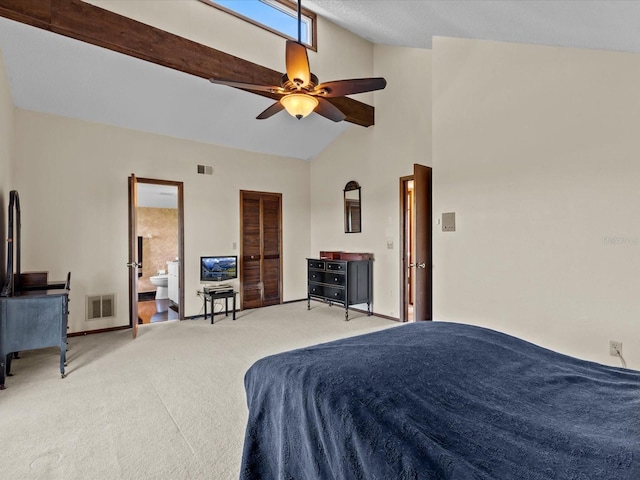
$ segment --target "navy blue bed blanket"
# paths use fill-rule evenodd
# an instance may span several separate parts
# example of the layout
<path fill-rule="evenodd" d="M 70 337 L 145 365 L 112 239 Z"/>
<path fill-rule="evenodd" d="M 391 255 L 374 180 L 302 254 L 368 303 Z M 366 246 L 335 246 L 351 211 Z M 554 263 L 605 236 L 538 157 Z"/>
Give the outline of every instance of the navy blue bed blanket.
<path fill-rule="evenodd" d="M 593 363 L 569 357 L 495 331 L 469 325 L 440 322 L 427 322 L 403 325 L 386 330 L 270 356 L 257 361 L 246 373 L 245 384 L 249 410 L 240 479 L 330 480 L 489 479 L 504 480 L 539 479 L 577 479 L 640 480 L 640 372 Z"/>

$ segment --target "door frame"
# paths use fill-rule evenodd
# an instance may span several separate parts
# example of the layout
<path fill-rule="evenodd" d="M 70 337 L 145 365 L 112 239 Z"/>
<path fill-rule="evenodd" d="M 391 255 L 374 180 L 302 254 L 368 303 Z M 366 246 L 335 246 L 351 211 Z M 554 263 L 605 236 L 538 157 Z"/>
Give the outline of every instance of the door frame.
<path fill-rule="evenodd" d="M 399 201 L 400 217 L 400 241 L 401 245 L 400 252 L 400 309 L 399 322 L 408 322 L 408 317 L 409 295 L 410 295 L 408 283 L 408 273 L 409 266 L 407 262 L 410 252 L 407 246 L 410 240 L 407 236 L 410 226 L 408 220 L 408 215 L 407 200 L 408 190 L 407 186 L 410 181 L 413 181 L 414 175 L 400 177 L 399 182 L 399 187 L 400 197 Z"/>
<path fill-rule="evenodd" d="M 180 320 L 184 320 L 184 253 L 184 186 L 183 182 L 167 180 L 136 177 L 132 174 L 129 178 L 129 183 L 135 177 L 136 184 L 143 183 L 177 187 L 178 230 L 178 256 L 179 260 L 178 269 L 179 295 L 178 315 Z M 129 296 L 130 326 L 136 330 L 138 318 L 135 318 L 135 327 L 134 324 L 134 309 L 137 317 L 137 297 L 135 307 L 133 304 L 134 300 L 132 290 L 134 287 L 130 281 L 129 290 Z M 134 200 L 137 207 L 137 197 L 133 200 L 130 195 L 129 200 L 129 226 L 130 238 L 137 238 L 137 222 L 132 225 L 132 220 L 136 220 L 135 215 L 131 215 L 132 201 Z M 129 256 L 137 261 L 138 255 L 133 256 L 131 250 L 131 241 Z M 137 284 L 135 288 L 137 292 Z"/>
<path fill-rule="evenodd" d="M 137 337 L 139 315 L 137 302 L 138 294 L 137 282 L 138 278 L 137 274 L 139 266 L 138 262 L 139 256 L 137 238 L 137 178 L 133 173 L 128 178 L 128 256 L 127 271 L 128 275 L 129 319 L 133 340 Z"/>

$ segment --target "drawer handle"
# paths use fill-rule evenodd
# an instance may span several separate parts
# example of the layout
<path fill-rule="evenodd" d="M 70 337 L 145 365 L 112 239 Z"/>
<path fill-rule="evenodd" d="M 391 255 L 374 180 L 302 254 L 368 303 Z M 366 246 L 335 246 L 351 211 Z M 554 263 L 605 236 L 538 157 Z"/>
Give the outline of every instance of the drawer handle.
<path fill-rule="evenodd" d="M 336 282 L 338 282 L 338 277 L 335 277 L 334 280 Z"/>

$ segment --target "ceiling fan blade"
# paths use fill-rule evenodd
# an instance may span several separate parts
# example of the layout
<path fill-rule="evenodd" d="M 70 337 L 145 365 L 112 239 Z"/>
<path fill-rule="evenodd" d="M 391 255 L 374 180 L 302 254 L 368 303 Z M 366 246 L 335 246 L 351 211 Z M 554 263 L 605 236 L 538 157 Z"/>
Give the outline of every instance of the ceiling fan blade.
<path fill-rule="evenodd" d="M 286 92 L 283 88 L 275 86 L 269 86 L 252 84 L 225 80 L 220 79 L 210 78 L 209 81 L 215 84 L 224 85 L 247 90 L 258 91 L 281 94 Z"/>
<path fill-rule="evenodd" d="M 270 117 L 284 109 L 284 106 L 278 101 L 273 104 L 257 116 L 256 119 L 266 119 Z"/>
<path fill-rule="evenodd" d="M 319 103 L 314 110 L 317 113 L 335 122 L 343 121 L 347 117 L 338 108 L 328 101 L 321 97 L 316 97 Z"/>
<path fill-rule="evenodd" d="M 286 68 L 287 76 L 294 85 L 301 87 L 306 87 L 310 82 L 311 75 L 306 47 L 299 43 L 294 41 L 288 40 L 286 43 Z"/>
<path fill-rule="evenodd" d="M 325 97 L 336 97 L 384 89 L 387 83 L 385 79 L 381 77 L 377 77 L 375 78 L 367 78 L 343 80 L 331 81 L 320 84 L 315 88 L 313 93 Z"/>

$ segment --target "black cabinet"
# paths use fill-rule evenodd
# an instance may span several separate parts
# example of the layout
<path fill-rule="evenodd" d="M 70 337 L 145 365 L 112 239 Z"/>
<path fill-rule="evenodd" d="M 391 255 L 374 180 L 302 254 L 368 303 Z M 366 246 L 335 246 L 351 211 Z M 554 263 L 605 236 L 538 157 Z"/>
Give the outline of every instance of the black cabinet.
<path fill-rule="evenodd" d="M 5 375 L 10 373 L 11 363 L 10 354 L 14 352 L 51 347 L 60 347 L 60 376 L 65 377 L 66 346 L 67 336 L 68 306 L 68 289 L 59 291 L 44 291 L 22 292 L 19 296 L 7 297 L 0 297 L 0 390 L 4 389 Z"/>
<path fill-rule="evenodd" d="M 367 304 L 367 314 L 372 315 L 372 260 L 340 260 L 318 259 L 307 259 L 308 281 L 308 309 L 310 309 L 310 300 L 312 299 L 328 302 L 329 304 L 338 303 L 343 305 L 345 309 L 345 320 L 348 320 L 348 306 L 356 304 Z"/>

